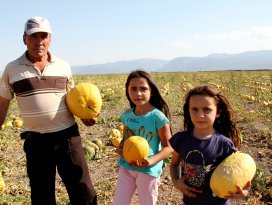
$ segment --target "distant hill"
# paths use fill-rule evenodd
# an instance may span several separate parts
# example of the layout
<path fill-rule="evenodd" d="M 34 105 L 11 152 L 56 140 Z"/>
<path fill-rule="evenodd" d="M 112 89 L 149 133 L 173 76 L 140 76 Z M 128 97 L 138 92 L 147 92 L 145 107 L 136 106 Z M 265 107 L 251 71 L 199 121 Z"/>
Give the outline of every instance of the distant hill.
<path fill-rule="evenodd" d="M 211 54 L 207 56 L 203 57 L 179 57 L 171 60 L 149 59 L 141 59 L 133 60 L 121 61 L 110 63 L 89 65 L 83 66 L 76 66 L 72 67 L 73 74 L 81 75 L 86 74 L 109 74 L 124 73 L 128 73 L 133 70 L 138 69 L 143 69 L 148 71 L 159 72 L 172 72 L 205 71 L 228 70 L 251 70 L 272 69 L 272 50 L 264 50 L 260 51 L 250 51 L 237 54 Z"/>
<path fill-rule="evenodd" d="M 138 59 L 136 60 L 123 61 L 113 62 L 115 63 L 97 64 L 84 66 L 80 66 L 72 67 L 72 70 L 73 74 L 80 74 L 78 75 L 85 74 L 109 74 L 124 73 L 128 73 L 133 70 L 141 68 L 150 71 L 155 71 L 159 68 L 163 67 L 164 65 L 168 63 L 169 62 L 165 60 L 149 59 Z"/>
<path fill-rule="evenodd" d="M 272 50 L 263 50 L 259 51 L 249 51 L 237 54 L 211 54 L 207 56 L 203 57 L 179 57 L 171 60 L 151 59 L 147 58 L 132 60 L 120 61 L 109 63 L 101 64 L 97 64 L 82 66 L 72 66 L 72 71 L 74 75 L 106 74 L 128 73 L 133 70 L 138 69 L 143 69 L 150 72 L 188 72 L 205 71 L 228 70 L 258 70 L 265 69 L 272 70 Z M 3 71 L 0 71 L 1 76 Z"/>
<path fill-rule="evenodd" d="M 172 60 L 157 71 L 163 72 L 172 71 L 195 71 L 218 70 L 245 70 L 268 69 L 272 69 L 272 51 L 249 51 L 244 53 L 236 54 L 212 54 L 205 57 L 197 58 L 186 58 L 184 57 L 176 58 Z"/>

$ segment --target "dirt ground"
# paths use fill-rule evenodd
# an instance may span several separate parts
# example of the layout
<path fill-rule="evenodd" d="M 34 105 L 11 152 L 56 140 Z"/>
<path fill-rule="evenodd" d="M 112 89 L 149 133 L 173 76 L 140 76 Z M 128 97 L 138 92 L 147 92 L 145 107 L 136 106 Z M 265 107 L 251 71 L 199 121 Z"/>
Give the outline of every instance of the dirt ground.
<path fill-rule="evenodd" d="M 118 156 L 114 151 L 115 149 L 111 144 L 108 135 L 111 128 L 114 128 L 114 124 L 110 125 L 97 124 L 93 127 L 87 128 L 81 127 L 81 133 L 83 138 L 85 137 L 91 140 L 95 138 L 101 139 L 106 146 L 105 152 L 102 154 L 101 159 L 93 160 L 89 162 L 90 173 L 95 186 L 97 188 L 99 196 L 103 204 L 111 204 L 113 196 L 117 175 L 118 168 L 117 164 Z M 261 122 L 259 127 L 256 127 L 256 123 L 243 127 L 243 135 L 247 137 L 244 138 L 241 151 L 244 151 L 252 156 L 258 164 L 263 169 L 271 176 L 272 170 L 272 142 L 262 135 L 260 130 Z M 161 179 L 161 184 L 159 188 L 159 194 L 158 205 L 176 205 L 181 204 L 182 198 L 182 194 L 177 191 L 172 185 L 169 172 L 169 164 L 165 165 Z M 233 205 L 257 205 L 272 204 L 272 200 L 267 192 L 260 193 L 251 191 L 250 195 L 244 199 L 233 201 Z M 180 117 L 176 116 L 172 116 L 172 121 L 176 123 L 173 126 L 173 133 L 177 132 L 181 127 Z M 137 192 L 133 197 L 132 204 L 138 204 Z"/>
<path fill-rule="evenodd" d="M 114 119 L 111 123 L 99 123 L 91 127 L 87 127 L 79 123 L 81 136 L 90 140 L 98 138 L 104 143 L 104 150 L 100 154 L 100 158 L 93 160 L 88 160 L 88 164 L 92 180 L 98 193 L 99 205 L 108 205 L 112 203 L 118 168 L 117 163 L 118 157 L 114 150 L 116 149 L 111 145 L 109 137 L 110 130 L 117 127 L 118 122 Z M 4 178 L 7 186 L 4 192 L 0 193 L 0 205 L 29 205 L 29 196 L 30 190 L 25 168 L 25 156 L 22 147 L 23 143 L 19 138 L 19 132 L 15 130 L 8 131 L 7 137 L 14 135 L 13 140 L 8 143 L 4 139 L 1 148 L 0 154 L 1 166 L 5 167 L 4 174 Z M 272 141 L 271 143 L 272 133 L 267 128 L 263 122 L 253 122 L 250 124 L 244 125 L 240 125 L 243 132 L 244 139 L 242 146 L 242 150 L 250 154 L 255 160 L 258 166 L 272 176 Z M 173 188 L 169 173 L 169 163 L 164 167 L 159 190 L 159 194 L 158 205 L 180 205 L 182 200 L 182 194 Z M 251 191 L 249 196 L 241 200 L 233 201 L 233 205 L 272 205 L 272 200 L 268 193 L 268 187 L 261 191 Z M 69 205 L 66 191 L 59 177 L 57 177 L 56 190 L 58 205 Z M 180 128 L 182 124 L 180 116 L 172 116 L 173 126 L 173 133 L 177 132 Z M 120 111 L 105 111 L 100 117 L 110 118 L 108 116 L 118 116 Z M 136 192 L 131 204 L 134 205 L 139 204 Z M 269 133 L 269 136 L 264 136 L 264 133 Z"/>
<path fill-rule="evenodd" d="M 233 201 L 232 205 L 272 205 L 272 199 L 269 195 L 268 191 L 272 188 L 272 182 L 268 186 L 268 180 L 272 175 L 272 144 L 271 107 L 264 106 L 261 102 L 265 101 L 266 103 L 271 101 L 271 71 L 257 72 L 252 71 L 248 72 L 222 72 L 176 73 L 166 73 L 162 75 L 154 73 L 154 77 L 165 92 L 165 82 L 171 82 L 167 92 L 167 98 L 170 106 L 172 118 L 172 128 L 174 134 L 182 128 L 182 112 L 180 99 L 182 98 L 188 88 L 195 85 L 208 82 L 228 93 L 239 114 L 241 119 L 238 119 L 238 126 L 243 137 L 243 141 L 241 150 L 251 155 L 257 164 L 257 170 L 256 175 L 258 178 L 253 185 L 260 187 L 252 189 L 248 197 L 238 201 Z M 97 124 L 91 127 L 85 127 L 79 122 L 81 136 L 90 140 L 97 138 L 102 140 L 104 145 L 104 150 L 96 160 L 88 160 L 89 171 L 95 187 L 98 193 L 99 205 L 108 205 L 112 204 L 118 168 L 117 164 L 118 156 L 114 151 L 114 147 L 110 144 L 109 134 L 112 128 L 116 128 L 121 114 L 128 105 L 124 95 L 124 86 L 126 75 L 113 75 L 109 76 L 78 76 L 77 82 L 90 81 L 100 86 L 103 96 L 103 107 Z M 8 128 L 0 131 L 0 169 L 6 184 L 6 189 L 0 193 L 0 205 L 30 205 L 30 191 L 28 179 L 25 166 L 25 155 L 23 151 L 23 142 L 18 135 L 21 130 L 15 128 Z M 159 188 L 159 194 L 158 205 L 180 205 L 182 200 L 182 194 L 173 188 L 170 178 L 169 171 L 169 164 L 165 166 L 161 178 L 161 184 Z M 56 188 L 57 205 L 69 205 L 66 191 L 59 177 L 57 177 Z M 243 98 L 249 94 L 256 97 L 260 101 L 252 102 Z M 12 114 L 19 115 L 15 102 L 11 108 Z M 138 204 L 138 198 L 136 193 L 131 204 L 134 205 Z"/>

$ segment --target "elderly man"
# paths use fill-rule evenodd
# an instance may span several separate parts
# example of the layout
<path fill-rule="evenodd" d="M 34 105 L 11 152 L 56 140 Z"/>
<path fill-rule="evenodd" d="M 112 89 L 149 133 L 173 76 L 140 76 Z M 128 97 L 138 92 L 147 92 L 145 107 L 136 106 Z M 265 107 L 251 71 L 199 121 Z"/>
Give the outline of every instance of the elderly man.
<path fill-rule="evenodd" d="M 31 17 L 25 24 L 23 41 L 27 48 L 26 52 L 22 56 L 8 64 L 5 69 L 0 84 L 0 129 L 6 117 L 10 102 L 15 96 L 19 107 L 21 116 L 23 120 L 25 132 L 21 133 L 21 138 L 24 139 L 24 149 L 26 156 L 27 173 L 29 178 L 31 190 L 31 200 L 33 205 L 56 205 L 55 192 L 55 184 L 56 168 L 65 185 L 72 205 L 97 204 L 97 195 L 90 178 L 87 165 L 82 146 L 78 128 L 74 117 L 68 109 L 65 100 L 66 94 L 74 85 L 71 70 L 69 64 L 53 55 L 48 51 L 51 41 L 51 27 L 49 22 L 46 18 L 40 17 Z M 90 126 L 95 123 L 95 119 L 82 120 L 86 126 Z"/>

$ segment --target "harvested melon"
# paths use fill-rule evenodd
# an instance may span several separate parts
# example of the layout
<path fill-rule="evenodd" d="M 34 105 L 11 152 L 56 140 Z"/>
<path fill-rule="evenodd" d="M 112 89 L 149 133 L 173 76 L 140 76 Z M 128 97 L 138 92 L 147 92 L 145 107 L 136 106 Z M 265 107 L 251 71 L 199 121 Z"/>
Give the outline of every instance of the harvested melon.
<path fill-rule="evenodd" d="M 123 131 L 125 130 L 125 125 L 121 124 L 118 126 L 118 130 L 122 132 Z"/>
<path fill-rule="evenodd" d="M 4 180 L 4 179 L 1 174 L 0 172 L 0 191 L 3 191 L 4 190 L 6 186 Z"/>
<path fill-rule="evenodd" d="M 149 152 L 149 145 L 146 139 L 140 136 L 132 136 L 125 140 L 123 148 L 123 155 L 125 160 L 129 163 L 136 161 L 141 164 L 146 157 L 148 156 Z"/>
<path fill-rule="evenodd" d="M 81 119 L 92 119 L 98 116 L 100 112 L 102 105 L 102 100 L 100 92 L 97 86 L 91 83 L 80 83 L 71 89 L 68 93 L 66 97 L 66 101 L 68 108 L 73 114 Z"/>
<path fill-rule="evenodd" d="M 117 148 L 122 140 L 123 138 L 123 132 L 118 129 L 113 128 L 110 133 L 110 139 L 113 146 Z"/>
<path fill-rule="evenodd" d="M 84 141 L 84 145 L 85 144 L 93 148 L 94 148 L 94 149 L 99 151 L 100 149 L 100 147 L 95 143 L 87 139 L 84 139 L 83 143 Z"/>
<path fill-rule="evenodd" d="M 235 152 L 229 156 L 219 164 L 212 174 L 210 181 L 210 186 L 214 196 L 217 196 L 223 198 L 229 195 L 229 192 L 235 193 L 239 190 L 237 190 L 237 186 L 241 187 L 242 189 L 247 183 L 247 182 L 252 180 L 255 174 L 256 170 L 256 166 L 255 162 L 251 156 L 245 153 L 239 152 Z"/>
<path fill-rule="evenodd" d="M 104 146 L 102 141 L 99 139 L 96 139 L 92 140 L 93 143 L 97 145 L 98 145 L 99 148 L 102 148 Z"/>
<path fill-rule="evenodd" d="M 117 148 L 122 140 L 122 138 L 120 137 L 113 137 L 112 136 L 111 141 L 113 145 L 113 146 Z"/>
<path fill-rule="evenodd" d="M 92 147 L 88 145 L 84 144 L 83 146 L 83 150 L 84 149 L 87 154 L 88 152 L 88 154 L 91 160 L 92 159 L 95 157 L 96 153 L 96 152 L 95 148 Z"/>
<path fill-rule="evenodd" d="M 122 138 L 122 134 L 120 130 L 114 128 L 111 130 L 110 137 L 115 138 Z"/>

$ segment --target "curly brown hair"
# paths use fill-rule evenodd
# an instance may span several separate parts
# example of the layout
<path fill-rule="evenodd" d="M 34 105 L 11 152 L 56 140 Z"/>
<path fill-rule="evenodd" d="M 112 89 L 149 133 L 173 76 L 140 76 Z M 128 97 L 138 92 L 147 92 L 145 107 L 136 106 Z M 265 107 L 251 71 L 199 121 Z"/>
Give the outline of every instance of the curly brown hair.
<path fill-rule="evenodd" d="M 189 101 L 191 97 L 197 95 L 208 96 L 214 98 L 216 102 L 217 107 L 217 111 L 220 115 L 216 119 L 214 123 L 214 129 L 223 135 L 231 139 L 236 147 L 240 149 L 241 143 L 241 139 L 239 136 L 239 132 L 234 119 L 234 113 L 232 108 L 229 102 L 225 96 L 222 93 L 207 85 L 202 85 L 204 86 L 198 86 L 190 90 L 187 94 L 185 98 L 185 102 L 183 107 L 184 115 L 184 130 L 191 131 L 194 129 L 194 125 L 191 120 L 189 110 Z"/>

